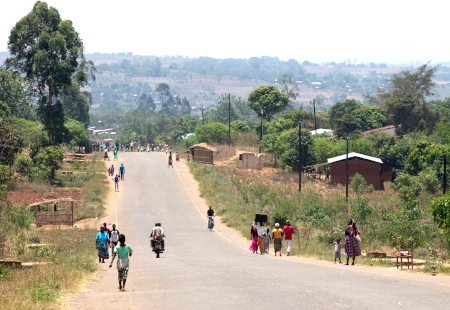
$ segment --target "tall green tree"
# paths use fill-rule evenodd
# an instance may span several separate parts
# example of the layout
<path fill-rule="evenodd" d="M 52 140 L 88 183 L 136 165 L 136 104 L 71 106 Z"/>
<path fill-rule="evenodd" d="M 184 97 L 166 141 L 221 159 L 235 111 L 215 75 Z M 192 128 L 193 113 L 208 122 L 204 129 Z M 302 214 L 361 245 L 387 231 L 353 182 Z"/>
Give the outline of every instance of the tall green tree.
<path fill-rule="evenodd" d="M 28 119 L 32 118 L 32 109 L 30 105 L 31 102 L 30 97 L 31 93 L 30 90 L 30 86 L 27 81 L 20 77 L 18 73 L 4 68 L 0 68 L 0 100 L 7 104 L 10 110 L 10 113 L 14 116 Z"/>
<path fill-rule="evenodd" d="M 433 89 L 436 84 L 433 79 L 438 68 L 432 66 L 428 63 L 419 67 L 413 71 L 408 70 L 404 70 L 397 74 L 392 75 L 390 82 L 386 88 L 379 88 L 376 94 L 371 96 L 366 96 L 369 101 L 383 108 L 391 121 L 397 128 L 399 132 L 404 133 L 419 130 L 425 130 L 432 132 L 439 118 L 439 116 L 435 108 L 426 101 L 426 97 L 434 95 Z"/>
<path fill-rule="evenodd" d="M 72 83 L 64 88 L 61 94 L 61 104 L 62 104 L 65 117 L 70 118 L 81 122 L 86 128 L 90 122 L 89 107 L 90 109 L 90 93 L 86 93 L 81 91 L 76 81 L 72 79 Z"/>
<path fill-rule="evenodd" d="M 80 87 L 87 86 L 89 74 L 94 77 L 95 69 L 92 62 L 85 59 L 82 40 L 74 28 L 71 21 L 62 19 L 57 9 L 53 7 L 48 7 L 47 3 L 38 0 L 33 7 L 32 11 L 20 20 L 12 29 L 8 42 L 8 46 L 11 56 L 5 62 L 7 67 L 23 74 L 33 85 L 33 90 L 38 96 L 39 112 L 49 136 L 49 143 L 53 145 L 62 142 L 64 134 L 59 133 L 64 130 L 64 118 L 63 109 L 60 103 L 60 96 L 64 87 L 71 85 L 74 78 Z"/>
<path fill-rule="evenodd" d="M 279 91 L 275 86 L 267 85 L 261 85 L 250 92 L 247 103 L 249 107 L 253 110 L 259 115 L 263 114 L 263 118 L 269 121 L 272 119 L 275 114 L 281 112 L 286 109 L 289 103 L 289 96 Z"/>
<path fill-rule="evenodd" d="M 148 96 L 144 93 L 142 93 L 139 99 L 138 104 L 138 110 L 146 115 L 147 115 L 155 110 L 156 106 L 152 97 L 150 96 Z"/>

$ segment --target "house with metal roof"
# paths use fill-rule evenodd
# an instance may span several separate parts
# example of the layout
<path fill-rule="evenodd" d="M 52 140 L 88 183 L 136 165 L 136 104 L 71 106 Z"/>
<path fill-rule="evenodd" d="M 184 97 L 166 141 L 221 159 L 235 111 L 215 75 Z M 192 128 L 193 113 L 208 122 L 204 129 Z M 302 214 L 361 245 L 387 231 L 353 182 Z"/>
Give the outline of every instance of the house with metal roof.
<path fill-rule="evenodd" d="M 363 176 L 367 183 L 368 184 L 372 184 L 377 191 L 383 189 L 381 177 L 381 168 L 382 160 L 378 158 L 353 152 L 348 154 L 348 169 L 349 183 L 352 177 L 357 173 Z M 347 154 L 342 155 L 327 159 L 329 166 L 330 179 L 332 183 L 336 183 L 346 185 L 346 164 Z"/>

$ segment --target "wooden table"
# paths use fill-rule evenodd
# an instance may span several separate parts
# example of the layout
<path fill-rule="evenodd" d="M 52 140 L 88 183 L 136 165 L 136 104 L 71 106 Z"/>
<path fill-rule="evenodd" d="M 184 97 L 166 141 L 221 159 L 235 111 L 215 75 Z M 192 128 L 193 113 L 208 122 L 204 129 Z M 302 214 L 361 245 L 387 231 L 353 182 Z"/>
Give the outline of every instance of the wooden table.
<path fill-rule="evenodd" d="M 398 269 L 400 265 L 400 268 L 403 269 L 403 265 L 407 266 L 408 268 L 408 270 L 410 265 L 412 270 L 413 268 L 413 256 L 411 255 L 405 255 L 403 256 L 399 255 L 397 256 L 396 257 L 396 261 L 397 269 Z M 406 261 L 403 260 L 405 259 Z"/>

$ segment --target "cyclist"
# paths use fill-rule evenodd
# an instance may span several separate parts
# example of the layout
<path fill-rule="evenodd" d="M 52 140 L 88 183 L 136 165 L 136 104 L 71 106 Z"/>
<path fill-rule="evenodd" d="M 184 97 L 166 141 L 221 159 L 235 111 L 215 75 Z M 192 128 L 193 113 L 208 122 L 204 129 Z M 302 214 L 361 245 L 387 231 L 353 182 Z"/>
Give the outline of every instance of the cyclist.
<path fill-rule="evenodd" d="M 209 225 L 210 221 L 213 227 L 214 225 L 214 211 L 210 205 L 209 208 L 207 212 L 208 220 L 208 230 L 210 227 L 210 223 Z"/>

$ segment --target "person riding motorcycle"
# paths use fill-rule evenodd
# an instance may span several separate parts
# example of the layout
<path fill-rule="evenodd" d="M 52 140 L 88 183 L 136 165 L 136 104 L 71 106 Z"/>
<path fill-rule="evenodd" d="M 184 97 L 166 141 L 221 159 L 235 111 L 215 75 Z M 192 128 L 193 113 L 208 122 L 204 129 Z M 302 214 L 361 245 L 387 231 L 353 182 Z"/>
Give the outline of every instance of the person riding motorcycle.
<path fill-rule="evenodd" d="M 211 220 L 213 225 L 214 225 L 214 211 L 210 205 L 209 208 L 207 212 L 208 219 Z M 209 226 L 208 224 L 208 228 L 209 230 Z"/>
<path fill-rule="evenodd" d="M 165 247 L 164 239 L 162 238 L 165 238 L 164 232 L 162 226 L 161 228 L 161 223 L 155 223 L 155 227 L 152 230 L 151 235 L 150 233 L 150 238 L 152 238 L 151 243 L 152 251 L 155 251 L 155 241 L 157 240 L 161 240 L 161 245 L 162 247 L 161 251 L 164 251 Z"/>

